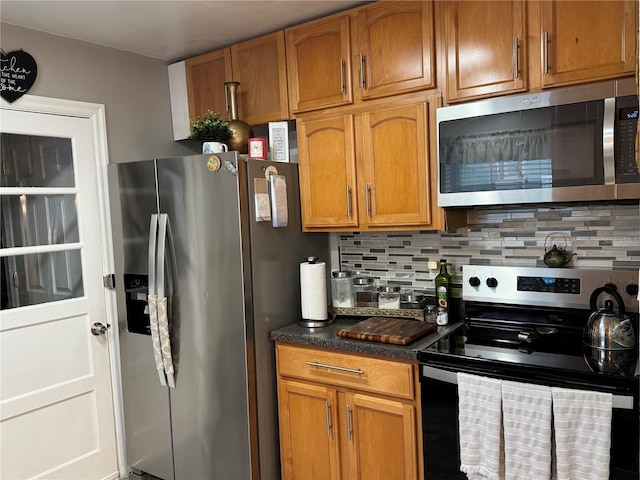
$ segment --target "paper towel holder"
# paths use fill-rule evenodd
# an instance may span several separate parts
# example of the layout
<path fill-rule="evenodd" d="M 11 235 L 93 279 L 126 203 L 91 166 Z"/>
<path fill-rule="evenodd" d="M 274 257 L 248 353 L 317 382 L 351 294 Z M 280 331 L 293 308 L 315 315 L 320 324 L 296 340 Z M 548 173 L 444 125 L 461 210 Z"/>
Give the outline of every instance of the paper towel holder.
<path fill-rule="evenodd" d="M 329 317 L 324 320 L 319 320 L 305 319 L 301 317 L 297 323 L 300 326 L 313 329 L 314 328 L 320 328 L 328 326 L 334 324 L 334 317 Z M 316 256 L 308 256 L 304 258 L 304 263 L 312 264 L 321 263 L 320 258 Z"/>

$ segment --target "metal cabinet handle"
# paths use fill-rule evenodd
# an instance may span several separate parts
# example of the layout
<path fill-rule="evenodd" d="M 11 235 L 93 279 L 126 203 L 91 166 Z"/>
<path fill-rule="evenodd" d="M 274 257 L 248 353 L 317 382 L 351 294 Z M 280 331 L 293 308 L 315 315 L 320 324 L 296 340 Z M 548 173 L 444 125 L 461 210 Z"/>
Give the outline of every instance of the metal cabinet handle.
<path fill-rule="evenodd" d="M 519 58 L 518 41 L 518 37 L 514 38 L 513 52 L 514 74 L 514 79 L 517 79 L 519 76 Z"/>
<path fill-rule="evenodd" d="M 548 61 L 548 32 L 545 31 L 543 35 L 543 64 L 544 74 L 548 74 L 549 70 Z"/>
<path fill-rule="evenodd" d="M 360 78 L 360 84 L 361 88 L 365 89 L 364 65 L 364 56 L 361 52 L 359 56 L 360 66 L 359 74 Z"/>
<path fill-rule="evenodd" d="M 347 215 L 350 219 L 352 215 L 351 193 L 351 187 L 347 185 L 346 190 L 347 210 Z"/>
<path fill-rule="evenodd" d="M 341 92 L 344 93 L 345 91 L 345 63 L 343 59 L 341 57 L 340 62 L 340 74 L 341 88 Z"/>
<path fill-rule="evenodd" d="M 348 435 L 348 441 L 351 441 L 353 437 L 352 420 L 351 415 L 352 411 L 349 405 L 347 405 L 346 408 L 347 431 Z"/>
<path fill-rule="evenodd" d="M 329 402 L 325 401 L 326 424 L 327 430 L 327 436 L 331 437 L 331 423 L 330 412 L 331 406 Z"/>
<path fill-rule="evenodd" d="M 366 184 L 365 189 L 366 210 L 366 215 L 367 217 L 371 217 L 371 204 L 370 199 L 371 201 L 370 195 L 371 197 L 371 189 L 369 184 Z"/>
<path fill-rule="evenodd" d="M 331 370 L 337 370 L 349 373 L 353 373 L 361 375 L 365 373 L 363 370 L 358 369 L 354 369 L 336 366 L 314 362 L 308 361 L 304 363 L 311 366 L 312 366 L 330 369 Z"/>

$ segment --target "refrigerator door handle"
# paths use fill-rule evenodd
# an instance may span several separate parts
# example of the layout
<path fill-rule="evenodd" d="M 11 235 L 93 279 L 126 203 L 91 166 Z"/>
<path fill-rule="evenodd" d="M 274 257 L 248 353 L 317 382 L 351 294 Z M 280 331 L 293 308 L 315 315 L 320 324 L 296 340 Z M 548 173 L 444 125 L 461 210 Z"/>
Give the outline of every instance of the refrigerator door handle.
<path fill-rule="evenodd" d="M 156 252 L 158 221 L 158 214 L 151 214 L 148 247 L 148 304 L 152 345 L 155 363 L 161 385 L 166 386 L 166 380 L 163 357 L 162 355 L 158 319 L 156 271 Z"/>
<path fill-rule="evenodd" d="M 171 235 L 169 219 L 167 214 L 161 213 L 158 217 L 158 224 L 159 228 L 158 235 L 157 261 L 156 262 L 157 268 L 158 320 L 159 336 L 164 368 L 169 387 L 175 388 L 175 384 L 174 367 L 171 348 L 170 328 L 168 310 L 168 302 L 165 292 L 164 284 L 166 265 L 165 266 L 167 237 Z M 169 241 L 169 254 L 172 258 L 174 254 L 172 250 L 173 243 L 171 239 Z M 171 281 L 173 272 L 169 272 L 168 276 Z M 171 285 L 169 290 L 171 294 Z"/>

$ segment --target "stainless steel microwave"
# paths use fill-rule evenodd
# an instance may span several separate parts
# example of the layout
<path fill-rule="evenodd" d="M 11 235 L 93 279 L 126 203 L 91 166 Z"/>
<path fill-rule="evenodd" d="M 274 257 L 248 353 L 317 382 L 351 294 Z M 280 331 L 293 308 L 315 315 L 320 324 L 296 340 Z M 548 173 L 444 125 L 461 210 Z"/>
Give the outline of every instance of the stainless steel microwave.
<path fill-rule="evenodd" d="M 635 138 L 638 121 L 638 98 L 634 78 L 618 80 L 555 89 L 538 93 L 484 100 L 440 108 L 437 113 L 438 169 L 438 204 L 442 207 L 465 207 L 488 205 L 640 199 L 640 178 L 635 159 Z"/>

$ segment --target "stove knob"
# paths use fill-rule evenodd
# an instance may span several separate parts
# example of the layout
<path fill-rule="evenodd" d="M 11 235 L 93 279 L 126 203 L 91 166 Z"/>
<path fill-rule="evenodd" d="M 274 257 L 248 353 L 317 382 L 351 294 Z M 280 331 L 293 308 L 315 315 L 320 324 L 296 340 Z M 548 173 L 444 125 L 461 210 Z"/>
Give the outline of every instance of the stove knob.
<path fill-rule="evenodd" d="M 496 288 L 498 284 L 498 280 L 492 277 L 489 277 L 486 281 L 486 285 L 490 288 Z"/>
<path fill-rule="evenodd" d="M 638 284 L 628 284 L 625 288 L 626 293 L 631 296 L 637 296 L 639 292 L 639 288 Z"/>
<path fill-rule="evenodd" d="M 479 278 L 475 276 L 469 278 L 469 283 L 472 287 L 476 287 L 480 286 L 481 282 Z"/>

